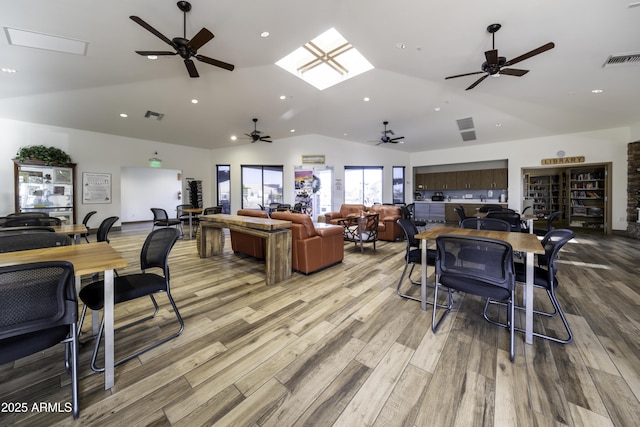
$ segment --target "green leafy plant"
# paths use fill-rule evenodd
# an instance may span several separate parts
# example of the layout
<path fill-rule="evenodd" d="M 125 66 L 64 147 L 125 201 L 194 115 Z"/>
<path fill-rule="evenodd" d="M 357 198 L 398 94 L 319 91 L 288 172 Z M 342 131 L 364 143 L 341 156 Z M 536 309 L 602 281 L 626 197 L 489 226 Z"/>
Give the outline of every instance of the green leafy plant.
<path fill-rule="evenodd" d="M 60 149 L 55 147 L 47 147 L 43 145 L 34 145 L 20 148 L 16 155 L 16 161 L 23 163 L 29 160 L 40 160 L 46 165 L 53 165 L 64 166 L 69 164 L 72 162 L 71 158 L 67 153 Z"/>

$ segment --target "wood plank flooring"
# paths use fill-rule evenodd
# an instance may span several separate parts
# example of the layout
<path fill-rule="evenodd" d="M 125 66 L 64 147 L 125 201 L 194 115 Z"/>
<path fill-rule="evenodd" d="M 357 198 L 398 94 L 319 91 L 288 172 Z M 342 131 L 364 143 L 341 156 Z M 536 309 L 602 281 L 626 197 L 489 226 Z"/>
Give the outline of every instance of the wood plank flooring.
<path fill-rule="evenodd" d="M 640 418 L 640 292 L 638 260 L 639 241 L 617 236 L 581 234 L 561 252 L 558 296 L 575 334 L 574 342 L 565 346 L 534 337 L 534 345 L 525 345 L 523 335 L 516 336 L 516 361 L 509 363 L 507 331 L 483 321 L 481 299 L 456 293 L 456 307 L 435 335 L 430 331 L 430 311 L 421 312 L 419 303 L 398 298 L 394 290 L 404 265 L 404 242 L 379 242 L 375 253 L 368 247 L 363 255 L 353 244 L 346 244 L 344 263 L 307 276 L 298 273 L 275 286 L 264 285 L 264 266 L 256 260 L 232 254 L 227 240 L 224 255 L 200 260 L 193 240 L 179 240 L 170 256 L 172 292 L 187 326 L 180 337 L 117 368 L 114 389 L 105 392 L 102 377 L 89 369 L 92 342 L 80 348 L 80 419 L 74 422 L 69 413 L 33 410 L 33 404 L 70 402 L 70 380 L 64 369 L 62 345 L 0 367 L 0 425 L 183 426 L 530 426 L 634 426 Z M 116 334 L 116 355 L 168 333 L 178 326 L 162 295 L 160 318 Z M 111 243 L 131 264 L 119 274 L 138 271 L 140 247 L 150 227 L 112 232 Z M 121 324 L 151 311 L 149 299 L 117 306 L 116 322 Z M 562 332 L 559 319 L 536 319 L 536 328 Z M 549 309 L 545 294 L 536 291 L 537 303 Z M 26 403 L 26 412 L 11 410 L 11 403 Z M 90 331 L 90 320 L 82 329 Z"/>

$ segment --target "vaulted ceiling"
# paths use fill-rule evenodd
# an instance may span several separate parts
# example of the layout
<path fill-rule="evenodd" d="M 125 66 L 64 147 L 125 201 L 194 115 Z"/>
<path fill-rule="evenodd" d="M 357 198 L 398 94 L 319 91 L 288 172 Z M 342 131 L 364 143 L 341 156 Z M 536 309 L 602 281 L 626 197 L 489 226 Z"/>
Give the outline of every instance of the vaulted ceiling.
<path fill-rule="evenodd" d="M 259 118 L 258 129 L 271 136 L 275 143 L 292 135 L 316 134 L 372 145 L 379 141 L 384 122 L 405 139 L 403 144 L 385 144 L 389 148 L 412 152 L 626 126 L 640 122 L 640 60 L 604 67 L 610 55 L 640 53 L 640 8 L 625 1 L 540 0 L 535 2 L 496 0 L 444 2 L 409 0 L 272 0 L 266 1 L 194 0 L 186 19 L 186 38 L 190 38 L 206 26 L 216 37 L 199 49 L 197 53 L 236 65 L 232 72 L 195 61 L 200 78 L 190 78 L 180 56 L 165 56 L 153 61 L 136 54 L 134 50 L 172 50 L 161 40 L 128 18 L 138 16 L 169 38 L 183 35 L 183 16 L 173 0 L 22 0 L 0 0 L 0 23 L 5 31 L 0 36 L 0 67 L 16 71 L 0 73 L 0 117 L 192 146 L 212 148 L 252 143 L 250 139 L 230 140 L 231 135 L 242 137 L 253 130 L 252 118 Z M 276 66 L 275 62 L 333 26 L 373 64 L 374 69 L 322 92 Z M 503 26 L 495 35 L 495 47 L 507 61 L 552 41 L 556 47 L 519 63 L 514 68 L 531 70 L 525 76 L 488 78 L 472 90 L 464 90 L 482 75 L 444 80 L 447 76 L 478 71 L 493 43 L 486 26 L 497 22 Z M 7 28 L 25 30 L 89 43 L 85 56 L 9 44 Z M 472 117 L 476 140 L 463 141 L 457 120 Z M 162 120 L 145 116 L 147 110 L 163 114 Z M 269 38 L 259 35 L 268 30 Z"/>

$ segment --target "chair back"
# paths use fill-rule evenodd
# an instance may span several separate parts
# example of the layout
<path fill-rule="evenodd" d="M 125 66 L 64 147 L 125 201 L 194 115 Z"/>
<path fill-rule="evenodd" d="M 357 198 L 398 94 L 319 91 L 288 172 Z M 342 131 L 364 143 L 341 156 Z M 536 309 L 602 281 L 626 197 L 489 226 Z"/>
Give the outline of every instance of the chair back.
<path fill-rule="evenodd" d="M 492 218 L 501 219 L 509 223 L 512 231 L 517 231 L 517 232 L 521 231 L 522 220 L 519 214 L 513 211 L 502 210 L 498 211 L 490 211 L 486 214 L 486 218 Z"/>
<path fill-rule="evenodd" d="M 159 221 L 168 220 L 168 215 L 165 209 L 159 208 L 150 208 L 153 214 L 153 221 Z"/>
<path fill-rule="evenodd" d="M 547 233 L 541 242 L 541 244 L 545 251 L 544 261 L 545 260 L 549 274 L 549 281 L 555 280 L 554 279 L 558 269 L 556 263 L 560 251 L 565 244 L 575 237 L 575 233 L 568 229 L 554 229 Z"/>
<path fill-rule="evenodd" d="M 0 267 L 0 341 L 10 338 L 60 326 L 76 324 L 77 319 L 77 300 L 73 265 L 66 261 L 49 261 Z M 0 365 L 40 351 L 55 344 L 46 339 L 30 340 L 30 345 L 13 346 L 9 345 L 0 352 Z M 68 328 L 63 336 L 68 334 Z"/>
<path fill-rule="evenodd" d="M 444 276 L 448 277 L 444 285 L 477 295 L 490 296 L 491 288 L 485 289 L 470 284 L 470 280 L 480 281 L 485 284 L 513 291 L 515 284 L 515 277 L 512 246 L 507 242 L 500 240 L 473 236 L 457 235 L 441 235 L 436 238 L 436 272 L 442 282 Z M 473 249 L 474 256 L 470 260 L 460 261 L 458 254 L 462 251 L 468 252 Z"/>
<path fill-rule="evenodd" d="M 118 216 L 113 216 L 107 218 L 103 220 L 98 229 L 96 235 L 97 242 L 105 242 L 109 243 L 108 235 L 113 225 L 119 218 Z"/>
<path fill-rule="evenodd" d="M 176 210 L 177 218 L 180 219 L 187 219 L 188 221 L 189 215 L 190 214 L 182 212 L 184 211 L 182 210 L 186 208 L 190 208 L 194 207 L 190 204 L 180 204 L 182 205 L 177 205 Z"/>
<path fill-rule="evenodd" d="M 503 209 L 504 208 L 500 205 L 492 204 L 485 204 L 479 208 L 479 212 L 482 213 L 487 213 L 491 211 L 498 211 Z"/>
<path fill-rule="evenodd" d="M 52 227 L 44 226 L 27 226 L 23 227 L 9 227 L 5 228 L 0 226 L 0 236 L 4 235 L 15 234 L 20 234 L 40 232 L 56 232 Z"/>
<path fill-rule="evenodd" d="M 481 218 L 469 217 L 461 221 L 460 226 L 462 228 L 483 230 L 506 231 L 508 232 L 511 231 L 511 225 L 507 222 L 501 219 L 495 218 Z"/>
<path fill-rule="evenodd" d="M 175 228 L 167 228 L 155 229 L 148 235 L 141 251 L 140 260 L 141 268 L 143 271 L 147 269 L 156 267 L 163 270 L 167 283 L 169 279 L 168 258 L 170 252 L 180 235 L 180 231 Z"/>
<path fill-rule="evenodd" d="M 455 211 L 458 215 L 461 221 L 467 218 L 466 214 L 462 205 L 459 206 L 455 207 L 454 208 L 454 213 Z"/>
<path fill-rule="evenodd" d="M 12 217 L 35 217 L 46 218 L 50 215 L 46 212 L 14 212 L 16 213 L 11 213 L 6 215 L 7 218 Z"/>
<path fill-rule="evenodd" d="M 406 218 L 396 220 L 398 224 L 404 232 L 407 243 L 407 253 L 413 248 L 420 248 L 420 240 L 416 239 L 415 235 L 419 232 L 414 222 Z"/>
<path fill-rule="evenodd" d="M 87 224 L 91 217 L 97 213 L 97 211 L 89 211 L 84 217 L 82 221 L 82 224 L 86 226 L 85 227 L 89 228 Z"/>
<path fill-rule="evenodd" d="M 40 219 L 42 217 L 20 216 L 13 216 L 11 217 L 7 216 L 6 219 L 2 225 L 4 227 L 20 227 L 37 226 L 41 226 Z"/>
<path fill-rule="evenodd" d="M 11 252 L 52 247 L 61 246 L 66 246 L 71 245 L 72 241 L 71 237 L 64 234 L 48 232 L 42 232 L 42 230 L 28 231 L 22 229 L 20 233 L 0 233 L 0 253 Z"/>
<path fill-rule="evenodd" d="M 205 215 L 214 214 L 218 214 L 222 213 L 222 206 L 215 206 L 213 207 L 208 207 L 204 209 L 203 214 Z"/>
<path fill-rule="evenodd" d="M 554 230 L 553 223 L 554 220 L 559 217 L 562 213 L 561 211 L 556 211 L 551 213 L 547 220 L 547 231 L 550 231 Z"/>

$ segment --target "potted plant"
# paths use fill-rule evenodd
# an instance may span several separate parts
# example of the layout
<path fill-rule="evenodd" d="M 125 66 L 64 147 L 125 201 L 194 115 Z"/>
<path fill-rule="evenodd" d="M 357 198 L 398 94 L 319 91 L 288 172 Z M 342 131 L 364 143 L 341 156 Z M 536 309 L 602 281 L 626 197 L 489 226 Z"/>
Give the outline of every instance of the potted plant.
<path fill-rule="evenodd" d="M 21 147 L 16 154 L 16 160 L 20 163 L 27 163 L 30 161 L 38 161 L 43 163 L 48 166 L 54 165 L 57 166 L 66 166 L 72 163 L 71 157 L 67 153 L 60 149 L 55 147 L 47 147 L 43 145 L 35 145 L 31 146 Z"/>

